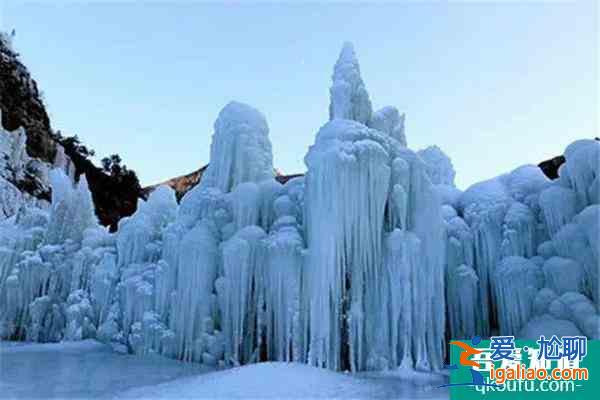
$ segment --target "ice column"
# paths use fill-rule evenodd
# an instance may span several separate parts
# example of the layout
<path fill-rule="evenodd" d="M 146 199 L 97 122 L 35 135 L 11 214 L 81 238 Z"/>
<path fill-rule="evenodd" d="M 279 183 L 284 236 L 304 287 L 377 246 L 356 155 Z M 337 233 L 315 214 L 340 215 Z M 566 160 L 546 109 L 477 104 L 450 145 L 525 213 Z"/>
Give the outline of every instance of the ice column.
<path fill-rule="evenodd" d="M 367 357 L 367 332 L 376 326 L 368 326 L 369 313 L 377 303 L 375 299 L 380 290 L 381 268 L 381 246 L 383 223 L 391 172 L 388 152 L 384 147 L 382 134 L 354 121 L 336 119 L 323 126 L 305 159 L 308 169 L 306 177 L 305 212 L 307 230 L 308 254 L 306 269 L 306 289 L 304 295 L 309 297 L 310 317 L 306 319 L 310 332 L 310 344 L 309 363 L 334 369 L 341 369 L 343 345 L 348 345 L 350 367 L 354 370 L 364 369 Z"/>

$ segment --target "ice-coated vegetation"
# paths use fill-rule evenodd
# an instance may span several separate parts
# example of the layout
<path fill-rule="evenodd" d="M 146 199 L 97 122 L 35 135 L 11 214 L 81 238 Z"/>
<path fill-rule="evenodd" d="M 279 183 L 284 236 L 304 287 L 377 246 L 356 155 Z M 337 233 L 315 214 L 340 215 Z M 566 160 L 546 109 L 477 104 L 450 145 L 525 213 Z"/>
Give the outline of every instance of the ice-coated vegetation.
<path fill-rule="evenodd" d="M 121 221 L 117 233 L 110 234 L 95 220 L 91 196 L 83 177 L 76 183 L 65 173 L 68 160 L 57 160 L 57 169 L 49 174 L 53 190 L 51 207 L 43 208 L 15 197 L 13 209 L 0 215 L 0 337 L 44 342 L 96 338 L 118 350 L 142 355 L 154 353 L 173 358 L 212 365 L 233 366 L 261 361 L 297 361 L 330 369 L 360 371 L 405 367 L 430 370 L 443 366 L 446 339 L 498 333 L 532 336 L 551 327 L 598 338 L 599 177 L 599 142 L 578 140 L 567 148 L 559 180 L 549 181 L 536 166 L 524 166 L 461 191 L 454 186 L 455 172 L 449 158 L 435 145 L 416 153 L 405 146 L 404 115 L 392 106 L 373 112 L 352 45 L 346 44 L 334 68 L 329 121 L 322 126 L 305 158 L 307 174 L 280 184 L 275 180 L 267 121 L 258 110 L 236 101 L 226 105 L 215 121 L 210 163 L 202 179 L 178 204 L 171 188 L 157 188 L 132 216 Z M 0 135 L 0 148 L 11 165 L 25 158 L 20 146 Z M 0 178 L 0 198 L 12 196 Z"/>

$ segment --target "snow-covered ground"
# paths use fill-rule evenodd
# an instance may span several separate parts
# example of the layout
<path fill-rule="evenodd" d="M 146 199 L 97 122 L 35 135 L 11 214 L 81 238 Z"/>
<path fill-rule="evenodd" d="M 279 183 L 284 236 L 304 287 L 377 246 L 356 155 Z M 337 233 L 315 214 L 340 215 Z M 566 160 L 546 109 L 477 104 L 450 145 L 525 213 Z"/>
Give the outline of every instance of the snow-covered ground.
<path fill-rule="evenodd" d="M 0 392 L 5 399 L 44 398 L 149 398 L 153 399 L 218 398 L 325 398 L 364 399 L 368 398 L 403 399 L 445 399 L 449 396 L 447 390 L 435 388 L 447 379 L 442 375 L 410 373 L 394 374 L 368 374 L 350 375 L 293 363 L 264 363 L 215 372 L 196 363 L 185 363 L 160 357 L 142 357 L 115 353 L 110 347 L 90 340 L 79 342 L 65 342 L 57 344 L 40 344 L 0 342 Z"/>

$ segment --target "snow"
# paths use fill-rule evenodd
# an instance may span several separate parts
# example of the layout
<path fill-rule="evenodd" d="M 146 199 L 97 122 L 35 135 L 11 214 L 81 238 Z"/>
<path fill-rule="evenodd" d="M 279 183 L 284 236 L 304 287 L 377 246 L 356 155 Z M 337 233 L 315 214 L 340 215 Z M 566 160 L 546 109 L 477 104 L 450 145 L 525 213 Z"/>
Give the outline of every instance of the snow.
<path fill-rule="evenodd" d="M 249 399 L 322 398 L 337 399 L 364 398 L 441 399 L 448 399 L 448 391 L 434 387 L 435 379 L 431 385 L 419 386 L 397 378 L 380 376 L 372 377 L 363 377 L 337 373 L 300 364 L 271 362 L 257 364 L 175 381 L 154 386 L 132 389 L 114 398 L 198 398 L 229 399 L 240 398 Z M 443 378 L 439 375 L 436 382 L 444 382 Z"/>

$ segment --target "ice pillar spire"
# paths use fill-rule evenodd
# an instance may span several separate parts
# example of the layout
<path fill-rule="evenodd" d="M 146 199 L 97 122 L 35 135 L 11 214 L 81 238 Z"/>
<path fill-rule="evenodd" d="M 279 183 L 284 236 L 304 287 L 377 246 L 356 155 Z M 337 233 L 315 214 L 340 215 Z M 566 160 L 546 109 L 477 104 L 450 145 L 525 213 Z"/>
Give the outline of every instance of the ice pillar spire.
<path fill-rule="evenodd" d="M 224 192 L 229 192 L 240 183 L 249 182 L 258 182 L 274 177 L 274 172 L 271 142 L 268 135 L 269 131 L 266 120 L 262 113 L 250 106 L 243 103 L 232 101 L 222 109 L 214 125 L 214 133 L 211 145 L 210 163 L 202 179 L 201 186 L 206 187 L 215 187 Z"/>
<path fill-rule="evenodd" d="M 339 57 L 335 65 L 332 79 L 333 83 L 330 89 L 330 109 L 329 107 L 330 120 L 337 119 L 347 119 L 356 121 L 365 124 L 370 120 L 372 112 L 372 105 L 367 91 L 361 77 L 359 64 L 355 54 L 353 45 L 349 42 L 344 43 Z"/>

